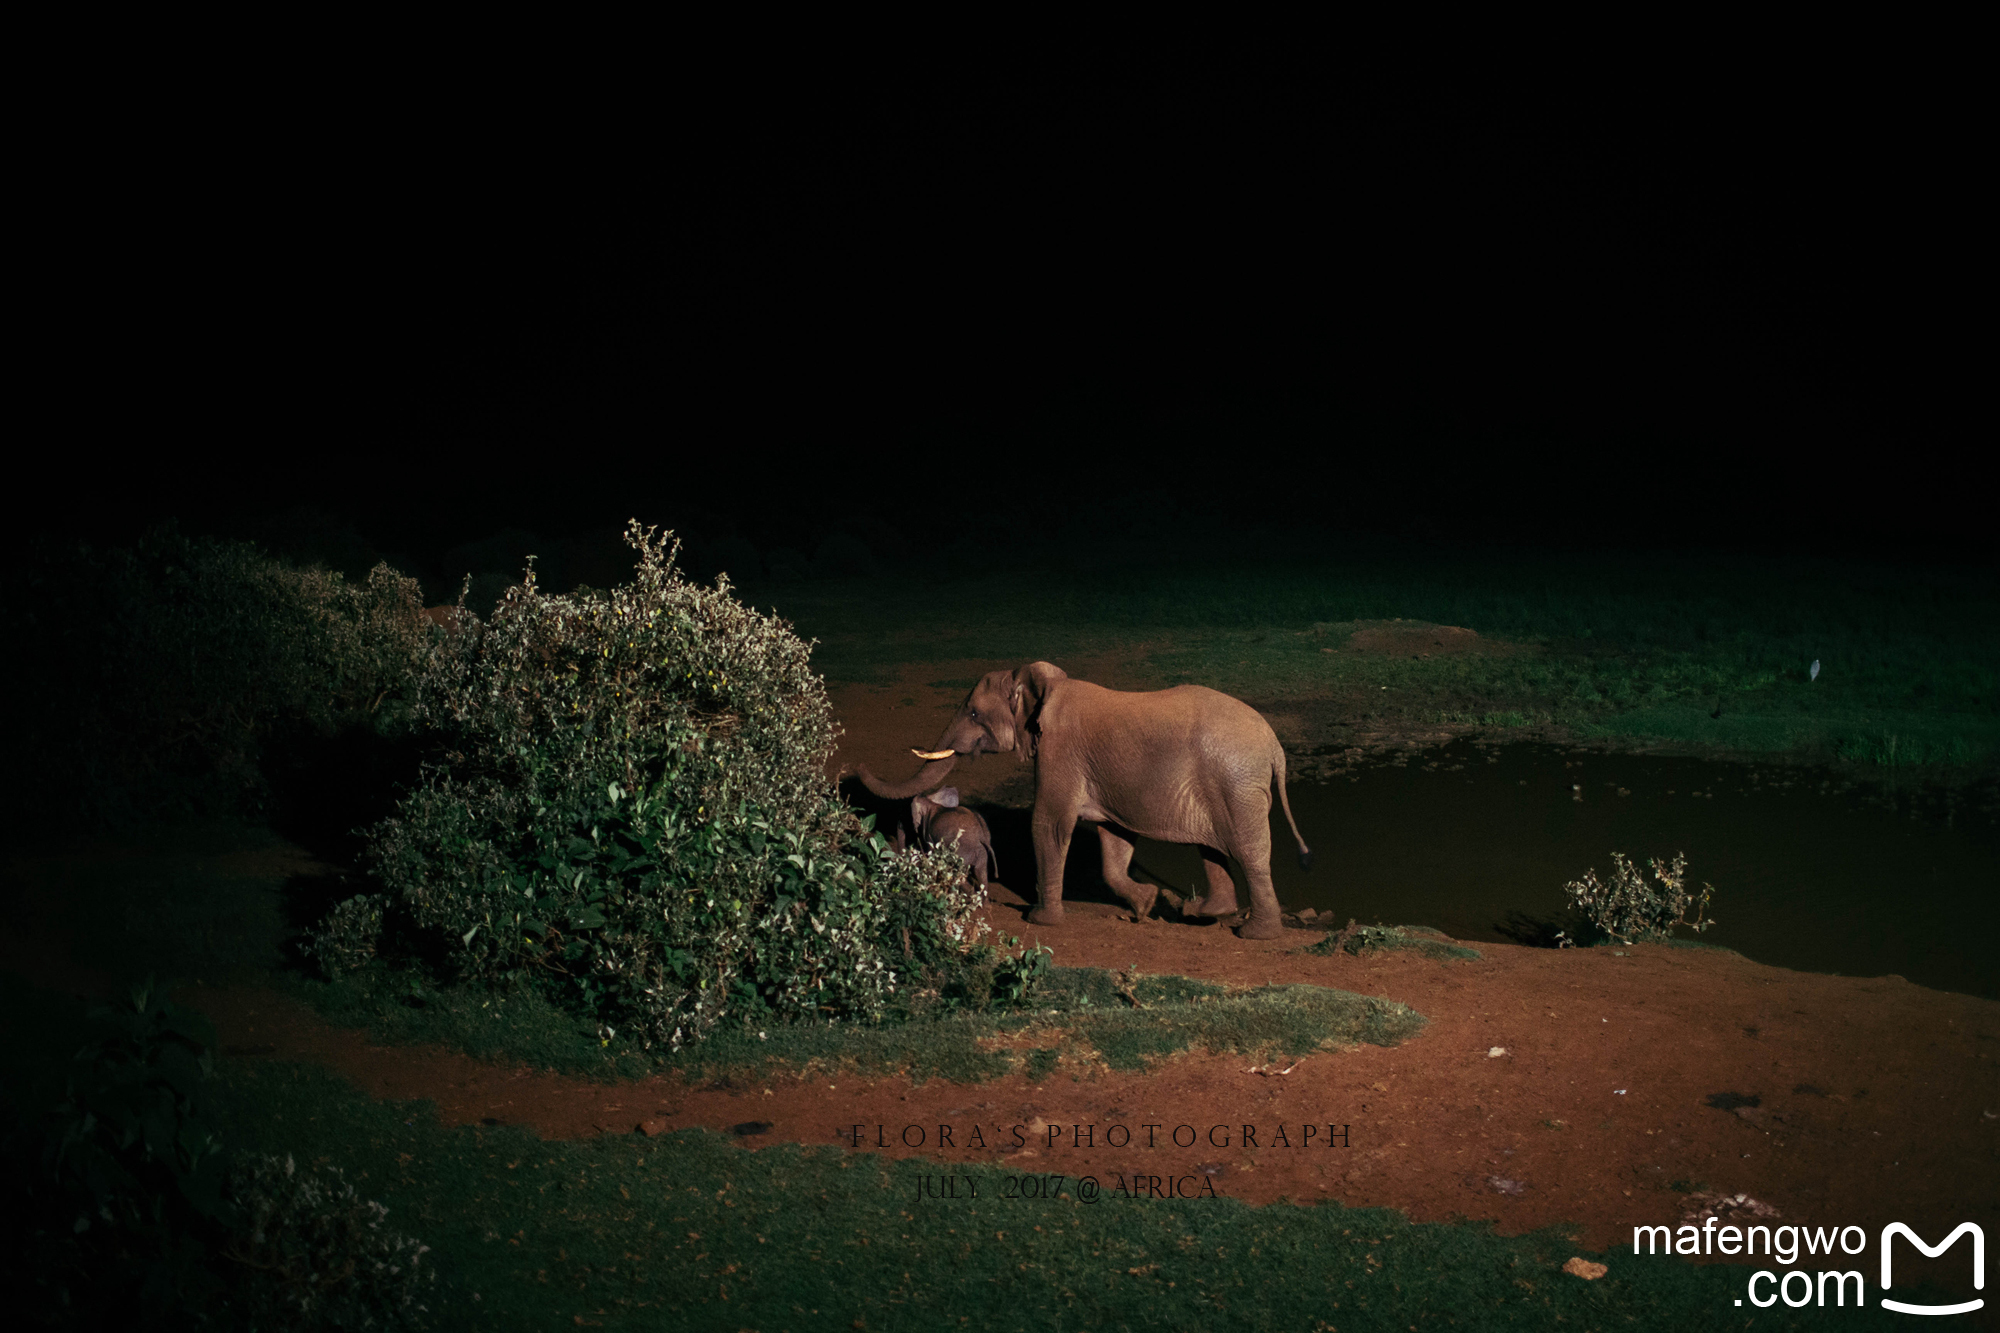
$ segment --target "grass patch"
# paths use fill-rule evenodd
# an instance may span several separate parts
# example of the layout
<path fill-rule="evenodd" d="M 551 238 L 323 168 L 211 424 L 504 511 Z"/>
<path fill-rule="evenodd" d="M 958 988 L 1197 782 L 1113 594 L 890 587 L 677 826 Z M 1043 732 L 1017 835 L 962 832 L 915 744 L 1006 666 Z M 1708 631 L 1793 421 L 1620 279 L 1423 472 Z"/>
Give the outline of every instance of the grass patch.
<path fill-rule="evenodd" d="M 1021 1010 L 933 1012 L 875 1026 L 775 1024 L 725 1029 L 675 1054 L 599 1043 L 592 1023 L 565 1013 L 529 992 L 501 996 L 476 988 L 426 987 L 411 974 L 378 962 L 334 983 L 293 979 L 288 987 L 335 1023 L 364 1028 L 379 1042 L 444 1045 L 486 1062 L 527 1065 L 607 1080 L 675 1070 L 697 1080 L 759 1078 L 839 1071 L 974 1083 L 1021 1071 L 1039 1080 L 1061 1065 L 1075 1069 L 1138 1070 L 1189 1049 L 1288 1057 L 1358 1044 L 1396 1045 L 1423 1027 L 1423 1017 L 1401 1004 L 1317 986 L 1295 985 L 1236 991 L 1185 977 L 1114 973 L 1098 968 L 1053 968 Z"/>
<path fill-rule="evenodd" d="M 1374 925 L 1356 927 L 1352 932 L 1338 931 L 1329 933 L 1321 940 L 1296 952 L 1329 956 L 1340 950 L 1352 955 L 1384 951 L 1408 951 L 1436 960 L 1479 960 L 1484 956 L 1475 949 L 1452 942 L 1440 932 L 1428 927 L 1416 926 L 1392 927 Z"/>
<path fill-rule="evenodd" d="M 1669 937 L 1663 940 L 1650 941 L 1654 943 L 1660 943 L 1673 948 L 1693 950 L 1706 950 L 1741 956 L 1740 951 L 1721 945 L 1698 939 L 1673 937 Z"/>
<path fill-rule="evenodd" d="M 1056 1069 L 1060 1061 L 1062 1053 L 1058 1048 L 1032 1048 L 1027 1054 L 1023 1064 L 1023 1072 L 1031 1082 L 1039 1083 L 1045 1081 Z"/>
<path fill-rule="evenodd" d="M 331 1023 L 366 1030 L 372 1039 L 390 1045 L 441 1045 L 485 1062 L 526 1066 L 604 1080 L 641 1077 L 657 1069 L 657 1062 L 640 1050 L 616 1042 L 607 1048 L 597 1037 L 595 1021 L 563 1010 L 545 996 L 525 989 L 505 992 L 474 986 L 441 985 L 417 970 L 377 960 L 331 983 L 292 971 L 271 979 L 279 988 L 310 1005 Z"/>
<path fill-rule="evenodd" d="M 1134 1071 L 1198 1046 L 1211 1052 L 1288 1057 L 1363 1043 L 1393 1047 L 1419 1030 L 1426 1021 L 1411 1008 L 1391 1001 L 1308 985 L 1284 985 L 1180 1000 L 1148 999 L 1138 985 L 1143 1007 L 1098 1007 L 1092 1012 L 1071 1011 L 1059 1019 L 1068 1032 L 1078 1061 L 1100 1060 L 1114 1070 Z"/>
<path fill-rule="evenodd" d="M 1907 710 L 1796 709 L 1761 711 L 1734 711 L 1724 703 L 1719 717 L 1699 703 L 1634 709 L 1584 721 L 1575 728 L 1580 736 L 1664 741 L 1750 753 L 1789 754 L 1822 762 L 1838 762 L 1875 770 L 1971 769 L 1989 763 L 2000 750 L 2000 731 L 1990 716 L 1970 715 L 1933 716 Z"/>

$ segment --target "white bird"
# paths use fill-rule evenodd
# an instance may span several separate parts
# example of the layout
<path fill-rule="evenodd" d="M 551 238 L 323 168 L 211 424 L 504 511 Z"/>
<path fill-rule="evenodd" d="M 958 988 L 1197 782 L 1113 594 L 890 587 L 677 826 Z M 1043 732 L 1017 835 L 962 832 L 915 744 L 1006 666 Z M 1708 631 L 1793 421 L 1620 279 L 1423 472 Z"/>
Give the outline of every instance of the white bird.
<path fill-rule="evenodd" d="M 1816 658 L 1811 665 L 1808 678 L 1815 681 L 1820 671 L 1821 662 Z"/>

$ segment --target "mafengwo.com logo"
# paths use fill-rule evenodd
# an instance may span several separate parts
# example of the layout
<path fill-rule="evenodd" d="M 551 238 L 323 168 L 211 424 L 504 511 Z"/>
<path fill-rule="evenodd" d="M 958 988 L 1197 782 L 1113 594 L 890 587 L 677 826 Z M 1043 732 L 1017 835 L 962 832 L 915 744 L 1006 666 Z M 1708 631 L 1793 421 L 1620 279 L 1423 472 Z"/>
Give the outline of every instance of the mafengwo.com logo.
<path fill-rule="evenodd" d="M 1710 1215 L 1702 1225 L 1634 1227 L 1634 1254 L 1769 1256 L 1787 1271 L 1760 1268 L 1750 1275 L 1746 1295 L 1734 1302 L 1768 1309 L 1782 1301 L 1787 1307 L 1863 1308 L 1869 1299 L 1865 1274 L 1859 1267 L 1843 1271 L 1838 1264 L 1854 1260 L 1867 1249 L 1867 1236 L 1861 1227 L 1751 1226 L 1721 1225 Z M 1984 1308 L 1984 1298 L 1947 1303 L 1918 1303 L 1892 1299 L 1886 1294 L 1894 1282 L 1895 1239 L 1900 1236 L 1926 1258 L 1938 1259 L 1969 1235 L 1973 1290 L 1984 1291 L 1985 1241 L 1981 1226 L 1965 1221 L 1934 1246 L 1903 1222 L 1891 1222 L 1882 1229 L 1879 1239 L 1880 1306 L 1889 1310 L 1912 1315 L 1940 1316 L 1970 1313 Z M 1835 1267 L 1814 1269 L 1810 1263 L 1816 1255 Z"/>

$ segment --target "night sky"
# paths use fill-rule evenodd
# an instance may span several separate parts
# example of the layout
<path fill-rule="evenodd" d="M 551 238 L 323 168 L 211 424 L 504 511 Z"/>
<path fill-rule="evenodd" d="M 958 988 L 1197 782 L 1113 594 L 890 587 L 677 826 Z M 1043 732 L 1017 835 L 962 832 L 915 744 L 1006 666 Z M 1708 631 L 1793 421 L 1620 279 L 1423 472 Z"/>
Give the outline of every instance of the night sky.
<path fill-rule="evenodd" d="M 1991 558 L 1987 507 L 1959 469 L 1991 432 L 1976 404 L 1985 301 L 1964 105 L 1947 81 L 1913 92 L 1835 75 L 1777 86 L 1690 72 L 1684 82 L 1454 80 L 1378 73 L 1361 57 L 1280 65 L 1259 48 L 1016 62 L 1005 70 L 706 73 L 689 57 L 647 91 L 576 100 L 514 72 L 442 93 L 419 78 L 257 97 L 187 92 L 112 136 L 48 215 L 71 265 L 36 356 L 67 400 L 36 432 L 83 483 L 34 507 L 30 526 L 103 541 L 169 514 L 198 529 L 267 536 L 273 525 L 348 524 L 372 545 L 419 561 L 508 525 L 556 537 L 647 520 L 803 545 L 859 512 L 924 536 L 998 527 L 1020 537 L 1082 523 L 1148 535 L 1146 494 L 1176 503 L 1181 531 L 1255 523 L 1467 542 L 1654 545 Z M 131 467 L 105 467 L 104 449 L 141 448 Z"/>

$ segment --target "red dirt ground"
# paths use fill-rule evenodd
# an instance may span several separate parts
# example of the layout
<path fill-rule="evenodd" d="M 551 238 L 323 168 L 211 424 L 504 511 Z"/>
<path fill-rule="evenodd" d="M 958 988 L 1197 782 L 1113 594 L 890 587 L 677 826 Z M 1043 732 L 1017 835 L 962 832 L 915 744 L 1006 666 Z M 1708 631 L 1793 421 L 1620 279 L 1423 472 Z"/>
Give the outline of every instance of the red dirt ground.
<path fill-rule="evenodd" d="M 972 1086 L 820 1076 L 721 1092 L 662 1078 L 609 1086 L 532 1070 L 491 1067 L 445 1051 L 379 1047 L 268 991 L 200 991 L 190 997 L 216 1021 L 223 1044 L 330 1064 L 379 1097 L 435 1099 L 447 1124 L 496 1119 L 554 1137 L 770 1122 L 771 1131 L 744 1142 L 836 1143 L 860 1124 L 865 1148 L 989 1162 L 997 1154 L 967 1148 L 976 1124 L 989 1148 L 1003 1150 L 1026 1170 L 1211 1177 L 1216 1191 L 1257 1203 L 1325 1199 L 1398 1208 L 1420 1222 L 1490 1217 L 1508 1234 L 1562 1222 L 1594 1249 L 1629 1239 L 1634 1224 L 1676 1223 L 1694 1206 L 1675 1183 L 1761 1201 L 1790 1222 L 1845 1225 L 1999 1223 L 2000 1004 L 1922 989 L 1896 978 L 1862 979 L 1785 972 L 1721 952 L 1638 947 L 1627 956 L 1482 944 L 1483 962 L 1434 962 L 1396 954 L 1334 959 L 1288 952 L 1314 936 L 1244 942 L 1215 927 L 1130 922 L 1103 905 L 1077 904 L 1062 928 L 1039 931 L 1061 965 L 1130 966 L 1245 985 L 1309 981 L 1403 1001 L 1429 1017 L 1429 1026 L 1399 1048 L 1360 1047 L 1304 1057 L 1289 1074 L 1249 1072 L 1246 1058 L 1187 1055 L 1145 1075 L 1055 1073 L 1039 1086 L 1017 1077 Z M 1704 1104 L 1717 1092 L 1759 1097 L 1760 1105 L 1727 1111 Z M 997 902 L 990 910 L 997 927 L 1019 933 L 1021 909 Z M 1306 1123 L 1319 1126 L 1315 1147 L 1274 1147 L 1279 1125 L 1296 1146 Z M 1132 1147 L 1104 1147 L 1111 1125 L 1128 1126 Z M 1325 1147 L 1328 1123 L 1347 1126 L 1348 1147 Z M 1095 1149 L 1073 1146 L 1077 1125 L 1095 1126 Z M 1198 1136 L 1185 1150 L 1169 1140 L 1182 1124 Z M 938 1125 L 952 1125 L 955 1150 L 938 1148 Z M 919 1127 L 924 1148 L 901 1146 L 906 1126 Z M 1241 1146 L 1242 1125 L 1257 1126 L 1258 1147 Z"/>
<path fill-rule="evenodd" d="M 988 913 L 995 928 L 1048 943 L 1058 965 L 1129 966 L 1246 986 L 1304 981 L 1397 999 L 1427 1016 L 1427 1028 L 1394 1050 L 1367 1046 L 1306 1056 L 1288 1073 L 1250 1071 L 1245 1057 L 1183 1056 L 1143 1076 L 1061 1069 L 1037 1086 L 1018 1076 L 977 1086 L 823 1076 L 718 1091 L 664 1078 L 610 1086 L 533 1070 L 486 1065 L 446 1051 L 379 1047 L 271 991 L 199 989 L 186 996 L 215 1019 L 223 1045 L 331 1065 L 379 1097 L 433 1099 L 447 1124 L 496 1119 L 553 1138 L 770 1122 L 746 1147 L 786 1140 L 833 1145 L 861 1125 L 862 1146 L 892 1154 L 1012 1162 L 1031 1170 L 1209 1180 L 1216 1191 L 1258 1204 L 1325 1199 L 1398 1208 L 1415 1220 L 1491 1219 L 1508 1235 L 1562 1222 L 1593 1249 L 1629 1242 L 1634 1224 L 1677 1224 L 1708 1195 L 1746 1195 L 1793 1223 L 1878 1228 L 1898 1219 L 1933 1237 L 1968 1219 L 2000 1235 L 2000 1004 L 1885 979 L 1786 972 L 1726 952 L 1659 947 L 1558 951 L 1480 943 L 1483 961 L 1440 962 L 1394 954 L 1331 958 L 1293 952 L 1316 935 L 1244 942 L 1219 927 L 1129 920 L 1107 904 L 1075 903 L 1061 928 L 1027 927 L 1021 897 L 996 886 Z M 976 676 L 991 663 L 932 663 L 910 669 L 898 687 L 840 689 L 834 703 L 848 733 L 836 763 L 903 772 L 911 743 L 929 744 L 964 689 L 927 689 L 925 681 Z M 992 758 L 954 776 L 967 795 L 1030 801 L 1026 769 Z M 1101 661 L 1072 674 L 1121 684 L 1118 662 Z M 1128 1127 L 1129 1147 L 1106 1147 L 1112 1125 Z M 1346 1146 L 1325 1147 L 1329 1124 L 1346 1127 Z M 1173 1146 L 1174 1127 L 1191 1126 L 1193 1146 Z M 1008 878 L 1026 887 L 1032 870 L 1008 866 Z M 1095 1146 L 1079 1146 L 1075 1126 L 1091 1126 Z M 951 1126 L 953 1147 L 939 1148 L 938 1126 Z M 1318 1127 L 1312 1147 L 1299 1146 L 1305 1124 Z"/>

